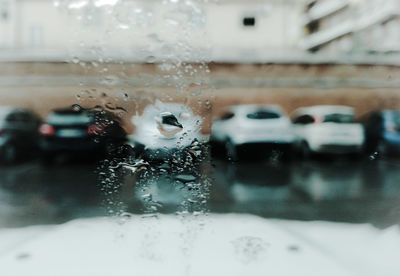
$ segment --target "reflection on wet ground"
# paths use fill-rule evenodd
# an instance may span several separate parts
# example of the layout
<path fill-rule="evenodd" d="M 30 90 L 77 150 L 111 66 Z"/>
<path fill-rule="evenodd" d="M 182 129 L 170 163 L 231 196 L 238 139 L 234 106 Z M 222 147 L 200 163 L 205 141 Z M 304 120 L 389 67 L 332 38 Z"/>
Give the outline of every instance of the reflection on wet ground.
<path fill-rule="evenodd" d="M 250 162 L 232 163 L 221 159 L 205 160 L 190 171 L 172 170 L 166 167 L 145 168 L 137 172 L 126 170 L 113 172 L 110 181 L 119 185 L 112 185 L 105 189 L 98 168 L 98 164 L 80 163 L 73 160 L 49 167 L 33 162 L 0 168 L 0 227 L 7 227 L 48 223 L 58 223 L 81 217 L 102 216 L 106 214 L 120 214 L 125 211 L 134 213 L 175 212 L 188 212 L 199 213 L 206 211 L 222 213 L 232 212 L 257 214 L 261 216 L 302 220 L 322 220 L 352 222 L 369 222 L 382 227 L 398 223 L 400 218 L 400 160 L 366 159 L 356 160 L 293 160 L 286 162 Z M 103 178 L 111 177 L 103 172 Z"/>

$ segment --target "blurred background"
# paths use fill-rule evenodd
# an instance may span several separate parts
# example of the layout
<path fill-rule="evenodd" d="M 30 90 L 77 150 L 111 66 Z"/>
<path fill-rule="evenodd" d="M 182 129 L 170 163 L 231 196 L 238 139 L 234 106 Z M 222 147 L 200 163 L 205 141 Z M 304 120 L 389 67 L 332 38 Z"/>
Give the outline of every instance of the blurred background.
<path fill-rule="evenodd" d="M 302 220 L 322 220 L 358 223 L 365 222 L 381 227 L 398 224 L 400 216 L 400 161 L 396 153 L 400 147 L 400 2 L 395 0 L 218 0 L 200 1 L 164 0 L 157 1 L 95 0 L 0 0 L 0 167 L 0 227 L 64 222 L 74 218 L 100 216 L 105 214 L 171 212 L 186 210 L 192 212 L 233 212 L 257 214 L 266 217 Z M 156 134 L 146 134 L 146 127 L 186 126 L 184 116 L 199 120 L 189 126 L 189 131 L 170 134 L 177 140 L 166 146 L 161 141 L 149 142 Z M 157 106 L 158 112 L 171 112 L 175 119 L 162 114 L 159 120 L 135 124 L 131 117 L 149 114 L 155 118 L 159 115 L 145 112 L 147 106 Z M 176 150 L 185 150 L 195 163 L 171 165 Z M 201 184 L 202 189 L 182 189 L 190 185 Z M 193 141 L 201 143 L 201 154 L 194 147 Z M 143 149 L 153 149 L 148 161 Z M 193 207 L 193 196 L 199 204 Z M 165 150 L 163 158 L 157 155 Z"/>

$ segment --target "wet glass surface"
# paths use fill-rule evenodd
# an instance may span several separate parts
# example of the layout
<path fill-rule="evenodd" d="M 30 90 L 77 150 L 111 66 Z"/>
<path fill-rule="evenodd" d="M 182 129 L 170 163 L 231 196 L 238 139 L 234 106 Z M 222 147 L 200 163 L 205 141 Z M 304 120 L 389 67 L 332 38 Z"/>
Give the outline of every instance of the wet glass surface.
<path fill-rule="evenodd" d="M 9 275 L 53 275 L 54 271 L 66 275 L 181 275 L 383 275 L 397 276 L 400 232 L 400 155 L 399 117 L 396 112 L 400 108 L 399 17 L 400 5 L 395 1 L 375 0 L 361 1 L 307 0 L 267 1 L 207 0 L 28 0 L 0 0 L 0 54 L 0 105 L 8 112 L 20 106 L 32 111 L 31 118 L 11 115 L 8 120 L 16 136 L 11 136 L 0 117 L 0 265 Z M 367 113 L 391 109 L 392 119 L 378 118 L 368 130 L 361 120 Z M 19 131 L 30 120 L 31 132 Z M 91 117 L 71 116 L 89 111 Z"/>
<path fill-rule="evenodd" d="M 0 196 L 2 203 L 0 218 L 3 227 L 48 223 L 59 223 L 76 218 L 118 214 L 122 212 L 140 213 L 174 213 L 182 211 L 230 213 L 234 212 L 256 214 L 264 217 L 303 220 L 323 220 L 358 223 L 368 222 L 380 227 L 388 226 L 397 223 L 400 212 L 398 205 L 400 198 L 400 161 L 395 159 L 362 159 L 354 161 L 350 159 L 294 160 L 282 162 L 266 161 L 232 163 L 221 158 L 215 158 L 200 163 L 198 167 L 183 171 L 170 171 L 170 168 L 161 167 L 147 168 L 132 174 L 126 169 L 113 179 L 115 186 L 105 192 L 99 185 L 99 176 L 96 172 L 97 163 L 65 159 L 51 167 L 45 167 L 34 161 L 16 166 L 2 167 Z M 210 179 L 209 191 L 204 191 L 204 179 Z M 204 194 L 208 197 L 208 203 L 202 202 Z M 195 193 L 196 189 L 203 189 Z"/>

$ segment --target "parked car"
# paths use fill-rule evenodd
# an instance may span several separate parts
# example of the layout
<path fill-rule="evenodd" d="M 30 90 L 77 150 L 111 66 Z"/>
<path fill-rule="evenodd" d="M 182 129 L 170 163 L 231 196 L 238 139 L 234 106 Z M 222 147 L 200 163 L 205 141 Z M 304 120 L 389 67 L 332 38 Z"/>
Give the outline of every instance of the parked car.
<path fill-rule="evenodd" d="M 120 123 L 118 118 L 111 113 L 104 111 L 96 111 L 81 109 L 77 110 L 71 109 L 59 109 L 50 113 L 43 124 L 39 127 L 39 133 L 41 137 L 40 142 L 40 146 L 42 153 L 43 160 L 50 163 L 54 157 L 61 153 L 70 153 L 87 152 L 95 154 L 102 154 L 107 150 L 107 146 L 111 144 L 122 144 L 126 139 L 126 133 Z"/>
<path fill-rule="evenodd" d="M 30 110 L 21 108 L 2 106 L 0 109 L 0 161 L 4 163 L 10 163 L 20 159 L 32 156 L 37 150 L 37 128 L 40 123 L 40 118 Z"/>
<path fill-rule="evenodd" d="M 258 146 L 262 145 L 266 145 L 274 149 L 279 149 L 286 153 L 289 151 L 294 139 L 291 126 L 290 120 L 279 106 L 275 105 L 265 105 L 250 104 L 246 105 L 238 105 L 230 107 L 228 111 L 219 119 L 214 121 L 211 130 L 211 142 L 214 144 L 223 144 L 226 150 L 226 154 L 233 160 L 239 159 L 238 150 L 238 146 L 254 145 Z"/>
<path fill-rule="evenodd" d="M 308 157 L 314 153 L 343 154 L 349 154 L 361 152 L 364 140 L 363 126 L 354 121 L 354 112 L 353 108 L 347 106 L 322 105 L 300 108 L 293 112 L 292 117 L 296 139 L 295 146 L 304 157 Z"/>
<path fill-rule="evenodd" d="M 377 152 L 382 155 L 396 154 L 400 153 L 400 110 L 382 110 L 372 112 L 364 116 L 361 121 L 364 126 L 365 134 L 365 150 L 369 153 Z"/>
<path fill-rule="evenodd" d="M 164 103 L 160 101 L 156 101 L 155 105 L 150 105 L 146 106 L 142 114 L 134 116 L 131 120 L 136 129 L 134 133 L 129 137 L 132 145 L 133 145 L 137 155 L 148 161 L 153 161 L 180 160 L 181 158 L 190 156 L 195 159 L 203 154 L 202 147 L 207 139 L 201 132 L 202 123 L 202 119 L 199 115 L 195 115 L 189 107 L 183 104 L 177 103 Z"/>

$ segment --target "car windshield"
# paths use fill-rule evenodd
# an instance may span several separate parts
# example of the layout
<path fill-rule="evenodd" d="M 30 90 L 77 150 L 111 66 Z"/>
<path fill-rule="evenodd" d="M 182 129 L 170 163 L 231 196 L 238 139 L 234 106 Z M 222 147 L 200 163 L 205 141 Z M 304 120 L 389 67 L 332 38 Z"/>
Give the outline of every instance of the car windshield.
<path fill-rule="evenodd" d="M 323 122 L 328 123 L 338 123 L 343 124 L 354 123 L 354 116 L 351 114 L 332 113 L 332 114 L 325 115 L 324 118 Z"/>
<path fill-rule="evenodd" d="M 276 119 L 280 118 L 280 114 L 277 113 L 272 111 L 266 110 L 257 110 L 257 111 L 250 113 L 247 114 L 247 118 L 252 119 L 260 120 L 269 119 Z"/>

